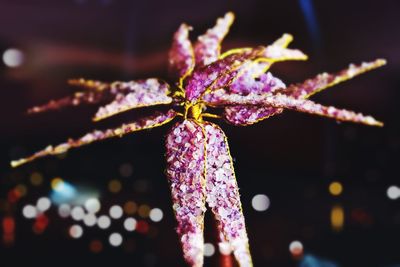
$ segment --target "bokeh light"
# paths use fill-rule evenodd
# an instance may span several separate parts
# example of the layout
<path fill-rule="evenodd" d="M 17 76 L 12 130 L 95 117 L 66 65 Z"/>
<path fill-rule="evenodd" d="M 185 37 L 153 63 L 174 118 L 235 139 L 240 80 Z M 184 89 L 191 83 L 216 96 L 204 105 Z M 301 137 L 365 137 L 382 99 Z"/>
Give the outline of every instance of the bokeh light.
<path fill-rule="evenodd" d="M 108 188 L 111 193 L 117 193 L 121 191 L 122 187 L 122 185 L 120 181 L 115 179 L 114 179 L 110 181 L 108 185 Z"/>
<path fill-rule="evenodd" d="M 391 186 L 387 189 L 387 197 L 390 199 L 394 200 L 398 198 L 400 198 L 400 188 L 396 186 L 393 185 Z"/>
<path fill-rule="evenodd" d="M 89 213 L 84 216 L 83 221 L 85 225 L 90 227 L 95 225 L 97 223 L 97 219 L 95 215 L 93 213 Z"/>
<path fill-rule="evenodd" d="M 135 214 L 138 208 L 136 203 L 133 201 L 127 201 L 124 205 L 124 211 L 127 215 L 131 215 Z"/>
<path fill-rule="evenodd" d="M 123 213 L 123 209 L 119 206 L 117 205 L 113 205 L 110 209 L 109 211 L 110 217 L 114 219 L 118 219 L 122 217 Z"/>
<path fill-rule="evenodd" d="M 69 204 L 63 203 L 65 204 L 61 204 L 58 208 L 58 212 L 59 216 L 63 218 L 68 218 L 66 217 L 70 216 L 71 212 L 71 206 Z"/>
<path fill-rule="evenodd" d="M 125 164 L 121 164 L 121 166 L 119 168 L 120 175 L 123 177 L 129 177 L 131 176 L 133 172 L 133 168 L 132 164 L 128 163 L 123 163 Z"/>
<path fill-rule="evenodd" d="M 157 208 L 153 208 L 153 210 L 152 208 L 149 214 L 150 219 L 155 222 L 157 222 L 161 221 L 163 217 L 163 213 L 161 209 Z"/>
<path fill-rule="evenodd" d="M 40 212 L 44 212 L 48 210 L 51 206 L 51 202 L 49 198 L 45 197 L 42 197 L 38 199 L 37 204 L 37 208 Z"/>
<path fill-rule="evenodd" d="M 337 206 L 333 206 L 331 212 L 331 226 L 334 231 L 340 231 L 343 229 L 344 221 L 345 217 L 343 207 L 339 205 L 335 205 Z"/>
<path fill-rule="evenodd" d="M 41 173 L 37 172 L 33 172 L 30 176 L 30 181 L 32 185 L 37 186 L 41 185 L 43 182 L 43 177 Z"/>
<path fill-rule="evenodd" d="M 30 219 L 35 218 L 37 215 L 37 210 L 35 206 L 31 205 L 28 205 L 24 206 L 24 207 L 22 211 L 24 217 Z"/>
<path fill-rule="evenodd" d="M 262 194 L 256 194 L 252 199 L 252 207 L 257 211 L 261 211 L 259 212 L 265 211 L 269 208 L 270 204 L 270 200 L 269 199 L 266 195 Z"/>
<path fill-rule="evenodd" d="M 24 62 L 24 54 L 21 50 L 14 48 L 10 48 L 6 50 L 5 50 L 3 54 L 3 61 L 6 66 L 14 68 L 17 67 L 21 66 Z"/>
<path fill-rule="evenodd" d="M 204 246 L 204 256 L 209 257 L 213 256 L 215 253 L 215 248 L 213 244 L 209 243 L 205 243 Z"/>
<path fill-rule="evenodd" d="M 85 213 L 82 207 L 78 206 L 77 206 L 73 208 L 71 212 L 71 216 L 74 220 L 79 221 L 83 219 L 85 215 Z"/>
<path fill-rule="evenodd" d="M 123 240 L 122 235 L 118 233 L 112 233 L 109 237 L 109 242 L 111 245 L 116 247 L 121 245 Z"/>
<path fill-rule="evenodd" d="M 89 245 L 89 248 L 91 252 L 96 253 L 100 253 L 103 249 L 103 243 L 99 240 L 92 240 Z"/>
<path fill-rule="evenodd" d="M 70 184 L 62 179 L 60 178 L 54 178 L 51 182 L 51 187 L 53 191 L 51 195 L 51 200 L 57 204 L 61 204 L 63 203 L 72 202 L 75 198 L 76 200 L 76 195 L 77 193 L 75 187 Z"/>
<path fill-rule="evenodd" d="M 124 228 L 128 231 L 134 231 L 136 229 L 137 221 L 136 219 L 132 218 L 127 218 L 126 220 L 125 218 L 124 224 Z"/>
<path fill-rule="evenodd" d="M 70 227 L 69 232 L 70 236 L 75 239 L 76 239 L 80 238 L 83 234 L 83 228 L 79 225 L 74 225 Z"/>
<path fill-rule="evenodd" d="M 299 241 L 295 240 L 297 241 L 292 241 L 289 246 L 289 250 L 293 257 L 297 257 L 296 258 L 302 255 L 303 253 L 303 244 Z"/>
<path fill-rule="evenodd" d="M 100 211 L 101 207 L 100 201 L 96 198 L 91 198 L 87 199 L 84 205 L 86 209 L 89 213 L 96 213 Z"/>
<path fill-rule="evenodd" d="M 15 189 L 18 193 L 20 197 L 22 197 L 26 195 L 28 190 L 26 185 L 22 184 L 18 184 L 15 188 Z"/>
<path fill-rule="evenodd" d="M 341 183 L 336 181 L 331 183 L 330 182 L 329 189 L 330 194 L 335 195 L 333 196 L 338 196 L 342 193 L 343 189 L 343 187 Z"/>
<path fill-rule="evenodd" d="M 98 218 L 97 223 L 99 227 L 99 228 L 104 229 L 106 229 L 110 227 L 111 223 L 111 221 L 109 217 L 105 215 L 103 215 Z"/>
<path fill-rule="evenodd" d="M 148 205 L 144 204 L 140 206 L 138 210 L 138 212 L 139 216 L 143 218 L 147 218 L 149 215 L 150 211 L 150 207 Z"/>

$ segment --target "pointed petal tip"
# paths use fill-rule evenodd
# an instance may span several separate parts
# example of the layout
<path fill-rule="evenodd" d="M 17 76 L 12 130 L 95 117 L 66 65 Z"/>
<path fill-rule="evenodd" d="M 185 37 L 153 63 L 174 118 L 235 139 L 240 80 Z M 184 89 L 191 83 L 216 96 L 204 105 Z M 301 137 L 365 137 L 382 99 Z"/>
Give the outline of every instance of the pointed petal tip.
<path fill-rule="evenodd" d="M 23 158 L 22 159 L 16 160 L 11 161 L 10 164 L 11 167 L 14 168 L 18 167 L 28 162 L 28 160 Z"/>
<path fill-rule="evenodd" d="M 372 126 L 379 127 L 381 128 L 384 127 L 384 122 L 379 121 L 374 119 L 375 118 L 372 118 L 373 122 L 372 120 L 370 125 Z"/>
<path fill-rule="evenodd" d="M 224 18 L 229 20 L 231 24 L 234 20 L 235 18 L 235 13 L 231 11 L 230 11 L 226 13 L 224 17 Z"/>
<path fill-rule="evenodd" d="M 180 29 L 188 32 L 193 30 L 193 27 L 190 25 L 186 23 L 182 23 L 180 26 Z"/>
<path fill-rule="evenodd" d="M 83 78 L 77 78 L 73 79 L 69 79 L 67 80 L 67 84 L 72 85 L 77 85 L 85 81 Z"/>
<path fill-rule="evenodd" d="M 374 63 L 378 66 L 382 66 L 387 64 L 387 60 L 383 58 L 379 58 L 375 60 Z"/>
<path fill-rule="evenodd" d="M 104 118 L 94 116 L 93 118 L 92 116 L 92 122 L 97 122 L 103 119 Z"/>
<path fill-rule="evenodd" d="M 284 38 L 292 40 L 294 39 L 293 35 L 289 33 L 284 33 L 282 36 L 282 38 Z"/>

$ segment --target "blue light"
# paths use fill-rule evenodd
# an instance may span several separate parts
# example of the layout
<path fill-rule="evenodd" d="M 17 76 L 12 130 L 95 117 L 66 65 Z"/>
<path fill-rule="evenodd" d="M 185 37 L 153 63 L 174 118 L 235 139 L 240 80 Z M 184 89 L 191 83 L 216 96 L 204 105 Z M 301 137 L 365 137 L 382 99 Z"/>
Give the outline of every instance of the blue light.
<path fill-rule="evenodd" d="M 72 201 L 76 196 L 77 192 L 73 185 L 69 184 L 68 182 L 62 181 L 57 183 L 55 187 L 54 187 L 50 197 L 51 197 L 52 201 L 58 204 L 67 203 Z"/>
<path fill-rule="evenodd" d="M 335 263 L 324 259 L 321 259 L 310 254 L 308 254 L 304 256 L 299 265 L 299 267 L 338 267 L 340 266 Z"/>
<path fill-rule="evenodd" d="M 315 11 L 313 5 L 312 0 L 299 0 L 299 3 L 306 21 L 307 27 L 315 46 L 319 47 L 320 43 L 320 36 L 319 29 L 317 21 L 315 14 Z"/>

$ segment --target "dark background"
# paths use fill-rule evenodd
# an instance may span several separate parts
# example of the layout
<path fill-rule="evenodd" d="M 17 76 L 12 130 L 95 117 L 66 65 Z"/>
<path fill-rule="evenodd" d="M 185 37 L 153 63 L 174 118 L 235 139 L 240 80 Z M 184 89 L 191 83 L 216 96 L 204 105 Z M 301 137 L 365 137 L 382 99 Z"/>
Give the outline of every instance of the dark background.
<path fill-rule="evenodd" d="M 0 52 L 15 46 L 25 52 L 25 63 L 19 68 L 0 67 L 1 102 L 0 107 L 0 182 L 1 216 L 14 216 L 16 221 L 15 244 L 0 246 L 0 266 L 22 266 L 29 263 L 35 266 L 73 265 L 110 266 L 185 266 L 176 234 L 168 184 L 163 172 L 165 165 L 163 140 L 168 126 L 93 145 L 69 152 L 65 159 L 46 158 L 14 170 L 9 167 L 9 161 L 31 153 L 49 144 L 56 144 L 70 137 L 77 137 L 94 128 L 104 128 L 128 120 L 136 112 L 96 124 L 91 122 L 94 107 L 84 107 L 30 117 L 23 114 L 26 108 L 74 92 L 65 81 L 76 76 L 108 81 L 133 79 L 156 76 L 166 78 L 167 53 L 172 35 L 182 21 L 194 26 L 193 37 L 201 33 L 214 23 L 215 19 L 230 10 L 236 12 L 236 20 L 222 48 L 268 44 L 285 32 L 293 33 L 295 40 L 290 47 L 299 48 L 310 56 L 309 61 L 284 63 L 274 66 L 272 72 L 287 83 L 301 81 L 323 71 L 336 71 L 350 64 L 381 57 L 388 59 L 387 66 L 335 87 L 314 97 L 314 101 L 371 114 L 386 123 L 384 129 L 343 123 L 289 111 L 250 127 L 235 127 L 219 122 L 228 135 L 237 173 L 255 266 L 298 266 L 300 261 L 292 258 L 288 248 L 290 241 L 299 240 L 304 244 L 304 253 L 329 260 L 340 266 L 400 266 L 400 201 L 387 198 L 386 191 L 390 185 L 400 185 L 398 172 L 400 143 L 398 103 L 400 96 L 398 71 L 400 67 L 399 0 L 367 1 L 314 1 L 315 24 L 302 7 L 305 1 L 286 0 L 282 1 L 253 0 L 239 1 L 154 1 L 80 0 L 58 1 L 46 0 L 30 1 L 0 0 Z M 66 232 L 72 221 L 59 219 L 55 208 L 49 212 L 50 224 L 42 235 L 32 233 L 32 221 L 22 218 L 21 211 L 23 206 L 50 192 L 49 182 L 57 175 L 74 184 L 84 184 L 100 190 L 103 207 L 123 203 L 128 199 L 159 207 L 165 212 L 163 222 L 154 225 L 157 234 L 151 236 L 124 232 L 124 236 L 134 246 L 113 248 L 106 243 L 110 230 L 91 229 L 80 240 L 71 240 Z M 331 231 L 330 212 L 333 205 L 342 205 L 345 211 L 345 223 L 342 232 Z M 28 194 L 11 207 L 7 203 L 7 194 L 18 182 L 28 185 Z M 251 208 L 251 199 L 256 194 L 267 194 L 271 202 L 270 209 L 260 213 Z M 120 178 L 124 187 L 118 195 L 107 192 L 107 183 L 112 178 Z M 43 187 L 33 188 L 29 183 L 29 175 L 35 171 L 41 172 L 45 179 Z M 336 198 L 329 194 L 328 186 L 334 180 L 343 183 L 344 193 Z M 104 250 L 99 254 L 91 253 L 87 245 L 94 238 L 104 241 Z M 118 170 L 121 163 L 131 163 L 134 169 L 131 177 L 121 179 Z M 206 241 L 216 243 L 212 218 L 207 214 Z M 217 266 L 218 255 L 205 259 L 205 266 Z M 305 266 L 331 266 L 319 264 Z"/>

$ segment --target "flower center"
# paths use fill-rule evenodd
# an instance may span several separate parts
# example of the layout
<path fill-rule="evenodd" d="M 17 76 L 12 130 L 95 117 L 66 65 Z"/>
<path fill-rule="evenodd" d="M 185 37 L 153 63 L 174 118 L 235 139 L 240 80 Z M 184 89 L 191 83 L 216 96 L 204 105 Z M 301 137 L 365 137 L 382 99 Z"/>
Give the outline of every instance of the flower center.
<path fill-rule="evenodd" d="M 188 118 L 193 119 L 197 121 L 202 121 L 203 104 L 199 103 L 193 105 L 191 104 L 187 104 L 185 107 L 185 118 Z"/>

